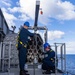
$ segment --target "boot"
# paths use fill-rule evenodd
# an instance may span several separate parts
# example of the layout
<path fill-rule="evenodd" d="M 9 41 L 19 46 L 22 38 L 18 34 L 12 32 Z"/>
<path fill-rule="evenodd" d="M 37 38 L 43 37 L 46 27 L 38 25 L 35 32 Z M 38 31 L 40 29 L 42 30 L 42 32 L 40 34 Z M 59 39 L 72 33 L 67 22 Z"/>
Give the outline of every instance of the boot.
<path fill-rule="evenodd" d="M 51 73 L 55 73 L 55 69 L 51 71 L 53 72 Z"/>
<path fill-rule="evenodd" d="M 28 74 L 23 70 L 24 71 L 20 71 L 20 75 L 30 75 Z"/>
<path fill-rule="evenodd" d="M 51 71 L 47 70 L 42 74 L 51 74 Z"/>
<path fill-rule="evenodd" d="M 24 70 L 24 72 L 28 72 L 28 70 Z"/>
<path fill-rule="evenodd" d="M 29 71 L 27 70 L 22 70 L 26 73 Z"/>
<path fill-rule="evenodd" d="M 51 71 L 47 71 L 43 74 L 51 74 Z"/>

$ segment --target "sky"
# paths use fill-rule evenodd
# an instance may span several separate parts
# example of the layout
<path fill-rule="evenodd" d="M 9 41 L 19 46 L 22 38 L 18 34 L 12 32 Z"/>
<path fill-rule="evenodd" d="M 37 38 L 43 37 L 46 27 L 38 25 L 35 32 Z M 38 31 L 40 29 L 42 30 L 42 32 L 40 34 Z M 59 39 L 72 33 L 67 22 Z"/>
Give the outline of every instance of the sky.
<path fill-rule="evenodd" d="M 46 26 L 48 29 L 48 42 L 51 44 L 49 45 L 53 45 L 55 43 L 65 43 L 66 45 L 66 53 L 69 54 L 75 54 L 75 1 L 73 0 L 40 0 L 40 7 L 38 21 L 38 26 L 43 26 L 41 27 Z M 29 21 L 31 26 L 35 25 L 34 24 L 35 16 L 35 12 L 36 0 L 0 0 L 0 7 L 2 11 L 8 25 L 11 30 L 12 30 L 11 26 L 16 26 L 16 28 L 15 32 L 18 32 L 18 30 L 20 27 L 25 21 Z M 44 32 L 42 31 L 38 31 L 38 34 L 39 32 L 42 36 L 43 37 Z M 43 14 L 40 14 L 41 8 L 43 12 Z"/>

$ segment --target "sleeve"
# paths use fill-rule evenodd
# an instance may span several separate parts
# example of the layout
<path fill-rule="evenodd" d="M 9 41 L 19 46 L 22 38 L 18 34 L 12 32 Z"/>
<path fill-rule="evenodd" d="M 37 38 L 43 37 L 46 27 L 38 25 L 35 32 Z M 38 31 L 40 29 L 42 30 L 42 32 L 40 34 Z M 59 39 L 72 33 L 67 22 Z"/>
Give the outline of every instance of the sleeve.
<path fill-rule="evenodd" d="M 27 30 L 27 34 L 31 37 L 34 36 L 34 33 L 32 33 Z"/>
<path fill-rule="evenodd" d="M 47 59 L 51 60 L 50 59 L 55 57 L 55 52 L 53 51 L 50 53 L 49 54 L 47 58 Z"/>

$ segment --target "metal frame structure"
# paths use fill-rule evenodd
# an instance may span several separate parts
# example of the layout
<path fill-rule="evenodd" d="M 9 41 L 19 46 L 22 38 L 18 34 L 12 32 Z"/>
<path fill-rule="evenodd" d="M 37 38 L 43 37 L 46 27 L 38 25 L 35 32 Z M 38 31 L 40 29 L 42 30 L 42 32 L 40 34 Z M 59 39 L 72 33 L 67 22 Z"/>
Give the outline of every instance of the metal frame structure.
<path fill-rule="evenodd" d="M 10 66 L 11 54 L 11 47 L 12 43 L 10 42 L 1 42 L 0 46 L 2 46 L 0 48 L 1 52 L 0 65 L 1 67 L 0 68 L 2 72 L 8 71 L 9 74 L 10 70 Z M 8 53 L 8 57 L 5 57 L 5 46 L 8 45 L 9 46 Z M 5 71 L 5 61 L 8 61 L 8 67 Z"/>
<path fill-rule="evenodd" d="M 37 31 L 38 30 L 45 30 L 44 37 L 45 42 L 47 42 L 47 32 L 48 30 L 46 26 L 42 27 L 36 27 Z M 27 29 L 32 30 L 34 30 L 36 28 L 34 27 L 30 27 Z M 36 33 L 36 31 L 33 32 Z"/>
<path fill-rule="evenodd" d="M 66 47 L 65 43 L 54 43 L 55 45 L 55 75 L 57 75 L 57 68 L 58 70 L 57 65 L 57 61 L 61 61 L 60 64 L 61 64 L 60 67 L 61 67 L 60 70 L 64 73 L 66 73 Z M 60 52 L 60 54 L 59 54 L 58 53 L 58 49 Z M 60 49 L 57 48 L 60 46 Z M 58 54 L 59 56 L 58 58 Z M 58 64 L 59 64 L 59 63 L 58 62 Z"/>

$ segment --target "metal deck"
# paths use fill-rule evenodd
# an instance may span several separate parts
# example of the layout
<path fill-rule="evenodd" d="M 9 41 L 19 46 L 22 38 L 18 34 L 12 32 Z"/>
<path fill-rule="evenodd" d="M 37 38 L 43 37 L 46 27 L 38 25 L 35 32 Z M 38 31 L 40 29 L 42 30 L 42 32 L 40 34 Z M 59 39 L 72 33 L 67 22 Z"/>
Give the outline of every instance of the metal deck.
<path fill-rule="evenodd" d="M 31 75 L 55 75 L 55 73 L 47 74 L 42 74 L 42 70 L 40 69 L 35 69 L 35 71 L 34 73 L 34 69 L 28 69 L 28 73 Z M 17 68 L 13 68 L 10 70 L 10 74 L 9 72 L 0 73 L 0 75 L 19 75 L 19 69 Z M 57 73 L 57 75 L 62 75 L 62 73 Z"/>

